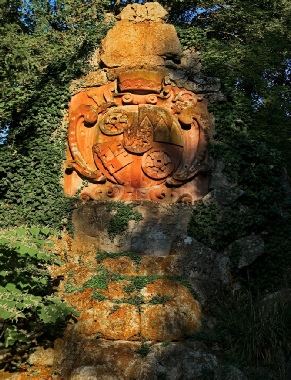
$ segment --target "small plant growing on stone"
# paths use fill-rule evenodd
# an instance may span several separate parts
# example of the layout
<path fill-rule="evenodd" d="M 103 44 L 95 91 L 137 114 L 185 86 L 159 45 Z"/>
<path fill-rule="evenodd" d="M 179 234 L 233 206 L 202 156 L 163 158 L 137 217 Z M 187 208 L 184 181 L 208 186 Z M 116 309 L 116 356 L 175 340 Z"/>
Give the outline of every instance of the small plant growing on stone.
<path fill-rule="evenodd" d="M 146 357 L 149 353 L 151 349 L 151 344 L 148 344 L 144 342 L 142 342 L 140 348 L 134 351 L 138 354 L 143 357 Z"/>
<path fill-rule="evenodd" d="M 114 258 L 124 257 L 122 256 L 128 257 L 137 264 L 139 264 L 140 263 L 142 259 L 142 255 L 137 253 L 131 252 L 98 252 L 96 256 L 96 259 L 98 263 L 102 262 L 105 259 L 110 258 Z"/>
<path fill-rule="evenodd" d="M 83 289 L 82 288 L 76 285 L 69 281 L 64 284 L 64 290 L 66 293 L 70 293 L 79 292 Z"/>
<path fill-rule="evenodd" d="M 106 297 L 102 294 L 98 292 L 94 291 L 91 297 L 92 300 L 103 301 Z"/>
<path fill-rule="evenodd" d="M 149 302 L 149 303 L 153 305 L 162 304 L 163 306 L 169 301 L 171 301 L 175 298 L 171 295 L 164 295 L 158 294 L 153 297 L 152 298 Z"/>
<path fill-rule="evenodd" d="M 109 282 L 110 278 L 109 273 L 104 267 L 100 265 L 98 268 L 97 274 L 93 276 L 87 281 L 83 284 L 83 290 L 87 288 L 100 289 L 107 289 Z"/>
<path fill-rule="evenodd" d="M 115 305 L 111 308 L 110 313 L 111 314 L 112 314 L 118 310 L 119 310 L 120 306 L 116 305 Z"/>
<path fill-rule="evenodd" d="M 108 205 L 108 211 L 113 211 L 115 212 L 112 218 L 110 219 L 108 227 L 108 235 L 113 242 L 115 236 L 122 233 L 126 231 L 128 224 L 129 220 L 139 221 L 143 219 L 143 217 L 141 213 L 137 211 L 133 210 L 134 205 L 126 204 L 121 201 L 116 202 L 110 202 Z"/>

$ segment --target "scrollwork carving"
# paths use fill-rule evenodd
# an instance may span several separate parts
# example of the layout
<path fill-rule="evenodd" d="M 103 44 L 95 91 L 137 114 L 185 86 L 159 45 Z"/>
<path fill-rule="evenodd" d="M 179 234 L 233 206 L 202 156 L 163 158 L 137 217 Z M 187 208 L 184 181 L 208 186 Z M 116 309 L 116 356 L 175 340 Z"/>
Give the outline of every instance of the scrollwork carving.
<path fill-rule="evenodd" d="M 97 88 L 93 88 L 76 95 L 71 103 L 68 138 L 70 158 L 67 166 L 74 169 L 80 175 L 89 180 L 89 186 L 86 190 L 86 197 L 89 193 L 92 199 L 146 199 L 168 203 L 180 201 L 187 202 L 195 200 L 200 190 L 196 188 L 202 179 L 196 180 L 199 173 L 207 171 L 209 167 L 207 161 L 207 144 L 213 121 L 203 97 L 176 87 L 163 85 L 163 78 L 160 74 L 140 70 L 120 74 L 117 81 Z M 76 176 L 67 179 L 68 187 L 73 186 L 73 182 L 77 181 Z M 99 182 L 98 190 L 94 188 L 94 182 Z"/>

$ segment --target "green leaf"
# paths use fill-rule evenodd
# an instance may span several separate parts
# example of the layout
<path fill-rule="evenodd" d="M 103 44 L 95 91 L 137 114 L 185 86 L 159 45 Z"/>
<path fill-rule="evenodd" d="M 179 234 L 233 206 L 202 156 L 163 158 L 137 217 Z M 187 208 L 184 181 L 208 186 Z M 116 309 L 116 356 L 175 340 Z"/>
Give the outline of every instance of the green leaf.
<path fill-rule="evenodd" d="M 40 230 L 40 228 L 32 227 L 33 228 L 29 228 L 29 233 L 30 231 L 31 235 L 35 236 L 39 234 Z"/>
<path fill-rule="evenodd" d="M 50 229 L 46 227 L 42 227 L 44 228 L 41 228 L 41 232 L 45 235 L 49 235 L 50 233 Z"/>
<path fill-rule="evenodd" d="M 6 284 L 6 289 L 12 292 L 14 291 L 18 292 L 20 291 L 16 288 L 15 284 L 11 283 L 7 283 L 9 284 Z"/>
<path fill-rule="evenodd" d="M 0 305 L 0 317 L 4 319 L 4 320 L 12 318 L 15 316 L 15 313 L 7 310 L 3 308 Z"/>
<path fill-rule="evenodd" d="M 17 230 L 15 231 L 18 236 L 25 236 L 26 234 L 26 229 L 22 228 L 17 228 L 19 229 L 15 229 Z"/>

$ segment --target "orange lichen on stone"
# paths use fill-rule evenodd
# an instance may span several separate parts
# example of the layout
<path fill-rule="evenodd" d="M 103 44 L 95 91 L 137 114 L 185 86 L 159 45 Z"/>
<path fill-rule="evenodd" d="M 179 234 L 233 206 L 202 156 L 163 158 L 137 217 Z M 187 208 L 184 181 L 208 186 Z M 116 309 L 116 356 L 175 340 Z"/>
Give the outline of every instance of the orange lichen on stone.
<path fill-rule="evenodd" d="M 128 292 L 127 294 L 124 290 L 124 287 L 131 284 L 131 282 L 126 280 L 119 280 L 119 282 L 113 281 L 112 281 L 109 283 L 107 291 L 104 291 L 103 294 L 107 297 L 111 299 L 119 300 L 121 299 L 125 299 L 129 297 Z"/>
<path fill-rule="evenodd" d="M 138 309 L 136 306 L 124 303 L 116 304 L 108 300 L 105 300 L 95 305 L 93 309 L 88 310 L 80 315 L 78 326 L 78 331 L 86 336 L 100 336 L 106 339 L 123 340 L 136 340 L 140 332 L 140 317 Z"/>
<path fill-rule="evenodd" d="M 62 296 L 68 304 L 75 307 L 78 311 L 86 310 L 92 307 L 93 305 L 96 301 L 93 301 L 91 298 L 93 292 L 93 288 L 88 288 L 81 292 L 70 293 L 66 293 Z"/>
<path fill-rule="evenodd" d="M 173 25 L 157 22 L 146 22 L 134 24 L 128 20 L 120 20 L 108 33 L 101 45 L 101 61 L 108 67 L 114 67 L 130 65 L 143 65 L 162 66 L 164 63 L 163 55 L 171 56 L 175 58 L 179 58 L 182 52 L 181 45 L 175 29 Z"/>
<path fill-rule="evenodd" d="M 141 260 L 141 262 L 138 268 L 139 274 L 139 275 L 143 275 L 145 276 L 154 274 L 159 275 L 173 275 L 178 273 L 175 264 L 177 257 L 172 255 L 172 256 L 161 257 L 149 256 L 144 256 Z"/>
<path fill-rule="evenodd" d="M 121 379 L 128 380 L 135 378 L 139 380 L 139 375 L 143 359 L 136 351 L 140 348 L 140 343 L 136 342 L 116 341 L 106 341 L 102 339 L 96 340 L 87 340 L 81 339 L 73 342 L 73 336 L 65 336 L 66 341 L 59 339 L 56 345 L 56 363 L 58 370 L 55 379 L 58 380 L 78 379 L 77 375 L 84 375 L 82 379 L 100 378 L 104 379 L 117 380 Z M 64 359 L 64 351 L 69 355 L 69 360 Z"/>
<path fill-rule="evenodd" d="M 18 372 L 13 374 L 6 372 L 0 372 L 0 380 L 52 380 L 54 379 L 53 374 L 53 369 L 52 367 L 48 367 L 36 365 L 35 366 L 25 369 L 25 367 L 22 371 L 24 372 Z"/>
<path fill-rule="evenodd" d="M 112 259 L 114 258 L 107 258 L 103 260 L 102 261 L 102 265 L 103 265 L 105 269 L 109 270 L 112 272 L 118 273 L 129 276 L 137 276 L 138 274 L 136 266 L 136 264 L 133 260 L 126 256 L 123 256 Z"/>
<path fill-rule="evenodd" d="M 199 304 L 194 298 L 188 288 L 183 285 L 172 280 L 165 279 L 157 280 L 152 284 L 148 284 L 141 292 L 144 298 L 145 302 L 161 304 L 141 305 L 141 336 L 145 339 L 161 341 L 166 340 L 173 340 L 182 339 L 186 333 L 190 334 L 200 329 L 200 325 L 201 309 Z"/>

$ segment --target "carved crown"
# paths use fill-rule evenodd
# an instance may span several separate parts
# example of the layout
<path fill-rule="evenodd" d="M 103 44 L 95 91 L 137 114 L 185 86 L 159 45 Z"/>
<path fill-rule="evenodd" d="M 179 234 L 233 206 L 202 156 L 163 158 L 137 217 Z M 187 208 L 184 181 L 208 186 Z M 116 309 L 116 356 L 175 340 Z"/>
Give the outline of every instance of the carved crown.
<path fill-rule="evenodd" d="M 125 92 L 129 91 L 132 92 L 150 92 L 159 93 L 162 87 L 163 75 L 155 72 L 143 70 L 139 70 L 135 71 L 129 71 L 119 74 L 118 80 L 120 91 Z"/>

